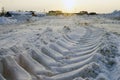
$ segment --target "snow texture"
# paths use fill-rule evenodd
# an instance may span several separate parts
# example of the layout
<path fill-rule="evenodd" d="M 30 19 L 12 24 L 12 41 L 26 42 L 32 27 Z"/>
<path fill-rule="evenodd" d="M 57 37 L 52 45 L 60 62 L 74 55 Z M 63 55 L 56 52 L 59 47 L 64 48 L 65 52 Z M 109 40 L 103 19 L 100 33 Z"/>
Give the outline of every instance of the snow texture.
<path fill-rule="evenodd" d="M 120 45 L 120 27 L 119 29 L 120 22 L 119 20 L 115 20 L 110 18 L 103 18 L 104 15 L 87 16 L 88 15 L 78 16 L 71 16 L 67 17 L 63 16 L 54 16 L 34 17 L 29 15 L 29 13 L 22 13 L 12 12 L 14 15 L 17 14 L 17 16 L 13 16 L 9 18 L 4 17 L 0 17 L 0 80 L 120 80 Z M 113 13 L 116 14 L 114 15 L 118 14 L 118 11 Z"/>

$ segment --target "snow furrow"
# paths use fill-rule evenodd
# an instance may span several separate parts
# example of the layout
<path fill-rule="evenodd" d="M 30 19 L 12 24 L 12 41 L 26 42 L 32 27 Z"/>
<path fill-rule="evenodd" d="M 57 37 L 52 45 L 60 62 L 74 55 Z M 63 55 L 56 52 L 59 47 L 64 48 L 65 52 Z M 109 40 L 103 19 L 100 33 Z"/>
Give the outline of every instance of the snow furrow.
<path fill-rule="evenodd" d="M 54 19 L 53 18 L 52 20 L 50 16 L 44 18 L 46 19 L 37 22 L 33 24 L 31 23 L 21 25 L 23 26 L 23 27 L 20 31 L 16 29 L 15 30 L 15 31 L 10 32 L 0 35 L 0 42 L 1 40 L 0 47 L 0 80 L 80 80 L 84 79 L 87 80 L 87 78 L 91 80 L 99 80 L 102 78 L 98 79 L 100 74 L 105 71 L 99 70 L 105 67 L 107 71 L 108 69 L 112 70 L 114 68 L 106 68 L 106 65 L 111 67 L 111 65 L 115 65 L 116 67 L 116 62 L 112 60 L 114 56 L 113 54 L 111 59 L 111 57 L 106 59 L 105 55 L 110 55 L 112 51 L 107 48 L 105 51 L 101 49 L 102 47 L 106 46 L 110 48 L 106 40 L 106 33 L 103 29 L 99 28 L 96 28 L 90 24 L 86 25 L 82 27 L 81 26 L 82 23 L 78 23 L 80 19 L 74 19 L 77 21 L 74 21 L 71 17 L 69 21 L 64 17 L 60 17 L 60 19 L 63 19 L 62 23 L 59 19 L 56 19 L 54 15 L 53 17 L 56 21 L 54 23 Z M 63 26 L 64 21 L 65 20 L 69 23 L 68 27 L 67 24 Z M 113 48 L 116 48 L 116 46 L 114 47 L 113 43 L 111 42 Z M 86 16 L 86 18 L 88 17 L 90 16 Z M 101 54 L 99 53 L 104 52 Z M 105 52 L 106 50 L 107 54 Z M 59 24 L 60 26 L 57 25 Z"/>

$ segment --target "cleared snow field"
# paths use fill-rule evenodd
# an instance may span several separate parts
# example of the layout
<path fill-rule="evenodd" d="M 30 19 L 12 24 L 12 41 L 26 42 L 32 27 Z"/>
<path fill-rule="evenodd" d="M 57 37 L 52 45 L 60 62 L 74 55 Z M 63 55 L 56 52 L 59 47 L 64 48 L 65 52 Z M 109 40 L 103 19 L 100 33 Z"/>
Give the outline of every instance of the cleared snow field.
<path fill-rule="evenodd" d="M 114 20 L 106 18 L 104 18 L 98 15 L 99 16 L 73 16 L 69 17 L 59 16 L 48 16 L 37 18 L 31 18 L 31 21 L 22 23 L 20 23 L 14 20 L 12 21 L 6 18 L 2 20 L 0 27 L 0 80 L 120 80 L 120 21 L 118 20 Z M 7 21 L 9 22 L 4 22 Z"/>

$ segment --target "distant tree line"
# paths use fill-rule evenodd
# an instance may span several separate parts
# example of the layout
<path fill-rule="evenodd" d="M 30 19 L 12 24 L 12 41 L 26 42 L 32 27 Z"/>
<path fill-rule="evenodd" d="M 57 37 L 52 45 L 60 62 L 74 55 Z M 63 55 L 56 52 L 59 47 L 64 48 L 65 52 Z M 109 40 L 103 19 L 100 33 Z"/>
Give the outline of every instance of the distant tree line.
<path fill-rule="evenodd" d="M 48 12 L 47 15 L 50 16 L 48 15 L 52 16 L 50 15 L 55 16 L 61 15 L 66 16 L 71 16 L 75 14 L 73 13 L 65 13 L 59 10 L 54 10 L 56 11 L 52 10 Z"/>
<path fill-rule="evenodd" d="M 77 13 L 63 13 L 62 11 L 58 10 L 52 10 L 48 12 L 47 15 L 53 15 L 57 16 L 57 15 L 70 16 L 75 14 L 78 15 L 97 15 L 97 13 L 96 12 L 92 12 L 88 13 L 87 11 L 81 11 Z M 0 16 L 11 17 L 13 14 L 13 13 L 12 13 L 9 11 L 5 11 L 4 7 L 3 6 L 0 14 Z M 37 16 L 35 12 L 36 11 L 25 11 L 25 12 L 29 12 L 31 14 L 29 15 L 36 16 Z M 19 12 L 19 13 L 24 11 L 18 10 L 20 11 L 15 11 L 18 12 Z M 16 14 L 14 13 L 14 14 L 15 16 Z M 18 15 L 19 14 L 17 14 L 17 15 Z"/>
<path fill-rule="evenodd" d="M 88 13 L 87 11 L 79 11 L 81 12 L 75 14 L 80 15 L 97 15 L 97 13 L 96 12 L 92 12 Z"/>
<path fill-rule="evenodd" d="M 78 15 L 97 15 L 97 13 L 96 12 L 92 12 L 88 13 L 87 11 L 81 11 L 78 13 L 63 13 L 63 12 L 58 10 L 54 11 L 52 11 L 54 10 L 50 11 L 46 14 L 51 15 L 65 15 L 66 16 L 75 14 Z"/>
<path fill-rule="evenodd" d="M 59 10 L 53 11 L 54 10 L 50 11 L 46 14 L 51 15 L 62 15 L 63 13 L 63 12 Z"/>
<path fill-rule="evenodd" d="M 2 7 L 0 14 L 0 16 L 4 16 L 6 12 L 5 11 L 4 7 Z"/>

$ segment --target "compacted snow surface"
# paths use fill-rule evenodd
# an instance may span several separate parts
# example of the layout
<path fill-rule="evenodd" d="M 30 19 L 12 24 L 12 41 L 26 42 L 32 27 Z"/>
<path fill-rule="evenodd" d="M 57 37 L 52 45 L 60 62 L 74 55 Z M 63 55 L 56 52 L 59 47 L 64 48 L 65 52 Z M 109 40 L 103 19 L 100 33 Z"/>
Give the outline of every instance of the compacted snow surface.
<path fill-rule="evenodd" d="M 60 16 L 48 16 L 36 18 L 30 18 L 35 20 L 33 20 L 29 22 L 25 22 L 20 24 L 17 24 L 19 17 L 17 20 L 13 20 L 13 21 L 7 18 L 2 17 L 0 22 L 1 23 L 0 28 L 0 80 L 120 80 L 120 27 L 120 22 L 119 20 L 115 20 L 104 18 L 98 15 L 96 16 L 90 16 L 84 15 L 86 16 L 66 16 L 68 17 Z M 36 20 L 37 18 L 37 21 L 33 21 Z"/>

